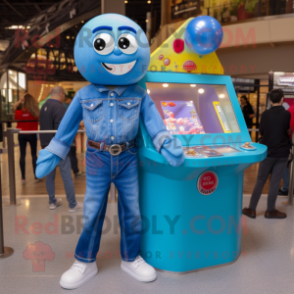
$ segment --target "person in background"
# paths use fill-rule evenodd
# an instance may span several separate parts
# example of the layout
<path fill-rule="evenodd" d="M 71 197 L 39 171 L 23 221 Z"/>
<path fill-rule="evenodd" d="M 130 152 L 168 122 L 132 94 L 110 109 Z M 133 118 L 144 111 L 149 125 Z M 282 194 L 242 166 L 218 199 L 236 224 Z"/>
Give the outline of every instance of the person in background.
<path fill-rule="evenodd" d="M 13 105 L 13 109 L 15 113 L 15 120 L 22 121 L 17 123 L 17 128 L 23 131 L 37 131 L 38 129 L 39 108 L 36 99 L 30 94 L 26 93 L 20 100 Z M 25 166 L 26 148 L 28 142 L 31 148 L 32 163 L 35 176 L 36 163 L 37 159 L 37 134 L 18 134 L 18 137 L 20 149 L 20 162 L 19 160 L 20 165 L 22 180 L 22 184 L 25 184 Z M 28 120 L 28 122 L 25 121 Z"/>
<path fill-rule="evenodd" d="M 240 100 L 242 112 L 248 129 L 251 129 L 253 126 L 253 121 L 252 121 L 255 116 L 255 114 L 253 108 L 248 99 L 244 94 L 243 96 L 241 96 Z M 251 130 L 249 133 L 251 134 Z"/>
<path fill-rule="evenodd" d="M 290 176 L 289 171 L 289 167 L 287 166 L 284 171 L 283 174 L 283 185 L 280 190 L 279 188 L 278 194 L 281 196 L 288 196 L 289 184 L 289 178 Z M 292 135 L 294 130 L 294 105 L 293 105 L 286 111 L 290 112 L 291 116 L 290 127 L 289 134 L 289 138 L 291 144 L 292 139 Z"/>
<path fill-rule="evenodd" d="M 85 175 L 85 173 L 81 172 L 78 167 L 78 162 L 76 150 L 76 142 L 74 139 L 73 142 L 71 145 L 70 152 L 69 150 L 69 155 L 71 163 L 71 167 L 74 174 L 76 178 L 80 177 Z M 72 101 L 73 97 L 67 96 L 66 97 L 65 101 L 63 104 L 67 111 L 67 109 Z"/>
<path fill-rule="evenodd" d="M 43 105 L 40 111 L 40 130 L 57 130 L 62 119 L 66 111 L 66 109 L 63 105 L 65 98 L 65 94 L 64 89 L 60 86 L 54 86 L 51 91 L 50 98 Z M 69 155 L 65 159 L 60 160 L 58 164 L 64 185 L 65 190 L 67 199 L 69 203 L 69 212 L 75 212 L 79 211 L 83 209 L 82 203 L 77 202 L 75 198 L 75 193 L 74 186 L 71 174 L 71 168 Z M 47 175 L 46 180 L 46 187 L 49 197 L 49 208 L 54 209 L 58 206 L 62 204 L 62 198 L 55 199 L 55 181 L 56 167 L 52 172 Z M 55 134 L 51 133 L 49 134 L 40 134 L 41 146 L 43 149 L 48 145 Z"/>
<path fill-rule="evenodd" d="M 66 109 L 66 111 L 72 101 L 73 98 L 67 95 L 65 96 L 65 100 L 63 104 Z"/>
<path fill-rule="evenodd" d="M 268 195 L 267 210 L 265 214 L 265 218 L 286 218 L 286 214 L 275 209 L 275 204 L 279 187 L 280 180 L 288 161 L 290 150 L 288 131 L 290 126 L 291 114 L 282 107 L 284 92 L 280 89 L 275 89 L 270 92 L 270 102 L 272 106 L 270 109 L 263 112 L 261 118 L 259 131 L 262 137 L 260 142 L 268 147 L 268 151 L 267 158 L 262 161 L 259 166 L 257 181 L 252 194 L 249 207 L 242 210 L 243 214 L 251 218 L 256 218 L 256 208 L 262 192 L 265 183 L 269 175 L 271 174 L 270 188 Z"/>

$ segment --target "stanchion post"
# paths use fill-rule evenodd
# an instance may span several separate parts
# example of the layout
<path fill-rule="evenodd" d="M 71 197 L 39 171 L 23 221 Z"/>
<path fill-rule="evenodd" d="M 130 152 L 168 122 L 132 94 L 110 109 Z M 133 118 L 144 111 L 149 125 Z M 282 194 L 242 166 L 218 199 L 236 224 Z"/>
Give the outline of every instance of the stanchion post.
<path fill-rule="evenodd" d="M 2 198 L 2 190 L 1 171 L 1 164 L 0 167 L 0 259 L 8 257 L 12 255 L 14 251 L 12 248 L 4 246 L 4 234 L 3 217 Z M 0 149 L 0 154 L 2 154 L 2 149 Z"/>
<path fill-rule="evenodd" d="M 15 174 L 15 165 L 14 146 L 14 134 L 19 132 L 19 130 L 11 128 L 7 128 L 7 139 L 8 159 L 9 178 L 10 196 L 10 205 L 17 205 L 16 194 Z"/>

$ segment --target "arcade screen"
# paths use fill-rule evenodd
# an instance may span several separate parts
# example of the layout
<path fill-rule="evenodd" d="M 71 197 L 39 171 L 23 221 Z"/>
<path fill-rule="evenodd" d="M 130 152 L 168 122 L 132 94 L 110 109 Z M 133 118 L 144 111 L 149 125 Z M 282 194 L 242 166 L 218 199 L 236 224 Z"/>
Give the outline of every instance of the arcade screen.
<path fill-rule="evenodd" d="M 146 83 L 148 91 L 164 121 L 168 131 L 172 134 L 186 134 L 231 133 L 241 132 L 225 85 L 190 84 L 162 83 Z"/>

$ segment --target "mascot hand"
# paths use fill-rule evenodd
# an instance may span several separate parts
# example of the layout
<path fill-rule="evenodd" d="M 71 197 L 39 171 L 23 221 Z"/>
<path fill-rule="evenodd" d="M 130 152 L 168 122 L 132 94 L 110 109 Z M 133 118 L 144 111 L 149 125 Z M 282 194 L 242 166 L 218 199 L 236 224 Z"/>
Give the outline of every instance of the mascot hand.
<path fill-rule="evenodd" d="M 171 166 L 179 166 L 183 164 L 185 158 L 184 157 L 183 148 L 182 150 L 182 145 L 179 139 L 175 138 L 167 138 L 162 145 L 161 152 L 161 153 Z"/>
<path fill-rule="evenodd" d="M 45 149 L 43 149 L 39 151 L 39 156 L 37 161 L 37 165 L 35 174 L 38 179 L 42 178 L 49 174 L 50 172 L 54 170 L 54 169 L 57 165 L 61 159 L 61 158 Z"/>

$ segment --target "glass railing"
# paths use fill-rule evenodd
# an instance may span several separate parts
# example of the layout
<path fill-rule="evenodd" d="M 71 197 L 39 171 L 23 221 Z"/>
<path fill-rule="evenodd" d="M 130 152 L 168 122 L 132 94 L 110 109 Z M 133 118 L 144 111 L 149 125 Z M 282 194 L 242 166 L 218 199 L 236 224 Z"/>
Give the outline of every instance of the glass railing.
<path fill-rule="evenodd" d="M 226 1 L 222 0 L 209 0 L 206 7 L 207 11 L 207 14 L 217 19 L 221 24 L 242 21 L 249 19 L 267 16 L 289 14 L 294 13 L 294 0 L 230 0 Z"/>

